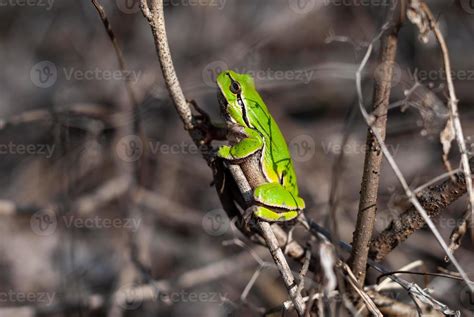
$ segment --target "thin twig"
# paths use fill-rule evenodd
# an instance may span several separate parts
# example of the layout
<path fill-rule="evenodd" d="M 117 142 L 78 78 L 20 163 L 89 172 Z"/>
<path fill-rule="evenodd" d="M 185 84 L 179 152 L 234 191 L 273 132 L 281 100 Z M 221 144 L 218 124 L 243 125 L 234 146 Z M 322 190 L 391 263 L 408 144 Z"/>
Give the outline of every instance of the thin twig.
<path fill-rule="evenodd" d="M 298 287 L 295 281 L 287 262 L 269 223 L 262 221 L 258 221 L 258 226 L 274 260 L 281 274 L 291 299 L 299 316 L 304 316 L 304 304 L 301 295 L 298 291 Z M 237 165 L 229 165 L 229 168 L 240 190 L 243 194 L 246 203 L 250 205 L 252 202 L 252 188 L 247 180 L 247 176 L 243 172 L 241 168 Z"/>
<path fill-rule="evenodd" d="M 443 36 L 439 28 L 436 20 L 428 6 L 424 3 L 421 3 L 421 8 L 426 14 L 430 23 L 430 27 L 434 34 L 440 46 L 442 52 L 447 84 L 449 95 L 449 101 L 448 103 L 450 111 L 450 117 L 452 121 L 457 143 L 460 151 L 463 171 L 464 171 L 471 212 L 471 218 L 474 218 L 474 192 L 472 186 L 471 172 L 468 155 L 461 122 L 459 117 L 458 104 L 458 100 L 455 92 L 449 55 L 449 51 Z"/>
<path fill-rule="evenodd" d="M 383 317 L 383 315 L 370 297 L 359 285 L 359 283 L 356 277 L 353 273 L 348 265 L 343 262 L 340 262 L 340 264 L 347 275 L 347 279 L 349 283 L 357 294 L 359 295 L 364 302 L 368 310 L 374 315 L 379 317 Z"/>

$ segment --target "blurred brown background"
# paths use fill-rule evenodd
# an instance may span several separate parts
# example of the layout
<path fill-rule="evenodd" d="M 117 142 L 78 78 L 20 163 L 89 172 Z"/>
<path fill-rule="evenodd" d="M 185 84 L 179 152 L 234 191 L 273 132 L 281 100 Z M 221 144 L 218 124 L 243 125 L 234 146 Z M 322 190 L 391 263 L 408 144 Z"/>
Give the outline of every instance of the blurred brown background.
<path fill-rule="evenodd" d="M 288 297 L 275 269 L 264 270 L 243 304 L 238 300 L 258 264 L 240 247 L 222 243 L 234 237 L 211 182 L 212 174 L 183 129 L 163 83 L 150 29 L 133 0 L 101 0 L 126 59 L 151 154 L 144 182 L 148 188 L 130 198 L 123 194 L 129 185 L 122 176 L 143 154 L 135 136 L 120 134 L 132 124 L 122 110 L 130 103 L 114 50 L 95 9 L 89 1 L 5 0 L 0 3 L 0 55 L 3 70 L 0 74 L 0 183 L 3 214 L 0 223 L 0 316 L 116 316 L 258 316 L 258 307 L 271 308 L 280 304 Z M 341 238 L 350 243 L 356 217 L 364 153 L 366 127 L 358 111 L 354 77 L 368 44 L 384 24 L 389 1 L 335 1 L 165 0 L 167 30 L 176 70 L 186 97 L 194 100 L 216 120 L 220 121 L 214 80 L 218 72 L 226 68 L 254 74 L 256 84 L 292 148 L 302 196 L 306 199 L 308 215 L 322 224 L 327 222 L 328 200 L 334 161 L 342 149 L 345 155 L 344 169 L 339 171 L 338 222 Z M 404 92 L 413 87 L 416 70 L 421 85 L 402 108 L 395 104 L 388 115 L 387 145 L 413 188 L 444 172 L 439 135 L 447 115 L 445 78 L 440 51 L 432 37 L 426 45 L 419 41 L 417 29 L 407 21 L 400 33 L 391 101 L 395 103 L 405 98 Z M 464 1 L 428 1 L 448 41 L 465 137 L 473 135 L 474 27 L 474 7 Z M 171 298 L 116 305 L 112 292 L 153 280 L 174 283 L 187 272 L 241 255 L 230 273 L 200 282 L 192 279 L 192 287 L 179 287 Z M 385 264 L 394 270 L 417 259 L 424 260 L 428 272 L 445 265 L 444 255 L 429 230 L 421 230 L 388 256 Z M 397 204 L 402 192 L 390 168 L 384 164 L 376 229 L 380 232 L 398 213 Z M 434 289 L 434 296 L 469 315 L 474 307 L 461 302 L 461 283 L 435 277 L 426 286 Z M 467 204 L 464 197 L 434 221 L 446 240 Z M 379 42 L 362 79 L 366 106 L 371 104 L 373 83 L 377 73 L 376 57 Z M 472 244 L 466 238 L 457 256 L 472 278 Z M 344 133 L 351 134 L 347 146 L 340 149 Z M 460 156 L 453 150 L 451 163 L 456 167 Z M 405 277 L 424 285 L 423 277 Z M 269 260 L 261 246 L 256 248 L 261 256 Z M 376 273 L 370 272 L 368 281 L 375 282 Z"/>

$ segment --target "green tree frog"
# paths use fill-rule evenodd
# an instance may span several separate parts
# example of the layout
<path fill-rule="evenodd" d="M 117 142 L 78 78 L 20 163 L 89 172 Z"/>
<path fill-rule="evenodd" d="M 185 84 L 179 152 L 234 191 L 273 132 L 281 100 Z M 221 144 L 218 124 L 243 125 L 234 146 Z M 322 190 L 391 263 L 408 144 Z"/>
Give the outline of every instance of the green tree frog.
<path fill-rule="evenodd" d="M 284 137 L 255 87 L 253 79 L 249 74 L 239 74 L 228 70 L 219 74 L 217 78 L 217 84 L 219 88 L 218 99 L 228 130 L 228 137 L 230 144 L 219 147 L 217 156 L 234 163 L 239 163 L 253 155 L 258 155 L 261 171 L 267 182 L 255 188 L 253 194 L 255 205 L 251 210 L 256 217 L 265 221 L 274 222 L 289 221 L 296 218 L 305 207 L 305 202 L 299 195 L 296 177 L 290 153 Z"/>

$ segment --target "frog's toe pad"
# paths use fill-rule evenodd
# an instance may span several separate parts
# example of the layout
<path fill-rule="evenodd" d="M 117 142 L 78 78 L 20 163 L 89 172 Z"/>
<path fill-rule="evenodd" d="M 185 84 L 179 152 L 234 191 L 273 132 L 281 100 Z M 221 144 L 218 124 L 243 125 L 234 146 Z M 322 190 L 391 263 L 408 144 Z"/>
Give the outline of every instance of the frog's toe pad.
<path fill-rule="evenodd" d="M 279 213 L 269 209 L 262 206 L 255 206 L 253 209 L 254 215 L 259 218 L 265 221 L 272 222 L 280 222 L 289 221 L 297 217 L 299 213 L 296 211 L 290 211 Z"/>

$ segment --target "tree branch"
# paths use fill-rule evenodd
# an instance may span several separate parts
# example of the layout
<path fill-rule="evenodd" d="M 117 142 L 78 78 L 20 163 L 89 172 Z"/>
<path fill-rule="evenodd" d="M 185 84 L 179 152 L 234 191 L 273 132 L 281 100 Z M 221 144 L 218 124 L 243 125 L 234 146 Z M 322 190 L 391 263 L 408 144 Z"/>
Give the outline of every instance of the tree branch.
<path fill-rule="evenodd" d="M 381 261 L 395 248 L 417 230 L 423 227 L 426 223 L 424 219 L 413 205 L 412 205 L 404 212 L 376 237 L 370 242 L 370 257 L 377 261 Z M 426 210 L 428 215 L 432 218 L 438 215 L 452 203 L 466 193 L 466 184 L 463 171 L 454 175 L 454 179 L 449 179 L 437 185 L 433 185 L 424 190 L 417 195 L 422 208 Z M 470 163 L 474 167 L 474 159 L 471 158 Z"/>
<path fill-rule="evenodd" d="M 357 278 L 359 285 L 363 287 L 366 274 L 367 259 L 369 250 L 369 243 L 371 239 L 376 217 L 377 203 L 381 164 L 383 156 L 379 145 L 377 139 L 372 131 L 377 130 L 381 140 L 385 140 L 387 116 L 391 88 L 393 69 L 396 55 L 399 25 L 395 23 L 382 38 L 382 46 L 378 65 L 380 78 L 376 79 L 374 92 L 373 109 L 372 115 L 374 119 L 368 130 L 367 136 L 365 157 L 357 220 L 357 223 L 353 235 L 353 248 L 349 262 L 352 270 Z M 392 22 L 396 10 L 392 9 L 389 13 L 389 18 Z"/>

